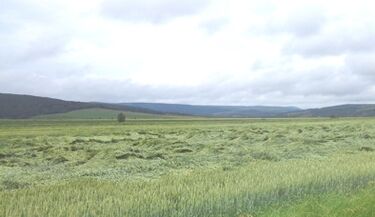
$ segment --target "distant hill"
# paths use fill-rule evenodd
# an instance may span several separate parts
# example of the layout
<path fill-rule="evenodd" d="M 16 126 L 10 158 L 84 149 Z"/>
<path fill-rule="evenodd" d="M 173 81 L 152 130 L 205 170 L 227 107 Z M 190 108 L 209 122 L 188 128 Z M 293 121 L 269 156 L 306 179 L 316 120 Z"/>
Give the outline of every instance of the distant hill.
<path fill-rule="evenodd" d="M 98 108 L 90 108 L 88 109 L 84 109 L 76 110 L 64 113 L 53 114 L 41 115 L 33 117 L 33 118 L 38 119 L 50 119 L 57 120 L 62 119 L 60 120 L 79 119 L 108 119 L 106 120 L 112 119 L 116 119 L 119 112 L 118 110 Z M 125 111 L 126 115 L 126 119 L 174 119 L 178 118 L 179 119 L 187 117 L 185 116 L 179 116 L 159 114 L 144 113 L 128 111 Z"/>
<path fill-rule="evenodd" d="M 301 109 L 294 107 L 286 107 L 264 106 L 217 106 L 195 105 L 174 104 L 152 103 L 122 103 L 122 105 L 126 105 L 131 107 L 149 109 L 155 111 L 167 113 L 172 113 L 189 115 L 202 116 L 229 117 L 271 117 L 280 116 L 287 113 L 301 111 Z"/>
<path fill-rule="evenodd" d="M 345 105 L 341 105 L 321 108 L 313 109 L 308 109 L 300 111 L 287 113 L 287 116 L 294 117 L 335 117 L 333 116 L 340 117 L 366 117 L 375 116 L 375 105 L 371 104 L 349 104 Z"/>
<path fill-rule="evenodd" d="M 0 94 L 0 118 L 28 118 L 36 115 L 57 113 L 61 113 L 65 112 L 80 109 L 89 108 L 92 106 L 88 103 L 66 101 L 55 99 L 43 97 L 39 97 L 26 95 L 6 94 Z"/>
<path fill-rule="evenodd" d="M 44 97 L 40 97 L 27 95 L 7 94 L 0 94 L 0 119 L 15 119 L 28 118 L 40 115 L 53 114 L 60 113 L 64 113 L 77 110 L 93 108 L 100 108 L 116 110 L 122 111 L 126 111 L 146 113 L 155 114 L 162 114 L 161 112 L 151 111 L 147 109 L 130 107 L 125 105 L 98 103 L 79 102 L 67 101 L 56 99 Z"/>
<path fill-rule="evenodd" d="M 215 106 L 174 104 L 152 103 L 123 103 L 117 104 L 94 102 L 76 102 L 36 96 L 11 94 L 0 94 L 0 119 L 44 118 L 69 119 L 112 119 L 114 115 L 120 111 L 124 111 L 129 113 L 129 117 L 150 118 L 166 118 L 180 115 L 191 116 L 224 117 L 335 117 L 360 117 L 375 116 L 375 105 L 367 104 L 341 105 L 329 107 L 302 110 L 302 109 L 295 107 L 261 106 Z"/>

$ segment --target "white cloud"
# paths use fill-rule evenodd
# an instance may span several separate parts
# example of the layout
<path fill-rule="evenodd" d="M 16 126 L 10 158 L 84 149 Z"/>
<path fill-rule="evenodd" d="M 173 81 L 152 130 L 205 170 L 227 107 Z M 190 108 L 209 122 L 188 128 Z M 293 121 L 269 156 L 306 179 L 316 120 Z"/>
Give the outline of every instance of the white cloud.
<path fill-rule="evenodd" d="M 191 15 L 196 13 L 204 8 L 208 4 L 207 0 L 192 0 L 186 1 L 164 0 L 136 0 L 138 1 L 130 0 L 107 0 L 102 3 L 103 8 L 102 13 L 106 16 L 126 21 L 135 22 L 142 22 L 161 23 L 177 17 Z"/>
<path fill-rule="evenodd" d="M 375 16 L 371 10 L 374 5 L 369 1 L 297 1 L 255 0 L 181 1 L 161 0 L 123 1 L 111 0 L 79 1 L 16 0 L 1 3 L 0 12 L 0 59 L 0 92 L 26 93 L 77 100 L 102 101 L 151 101 L 202 104 L 234 104 L 299 105 L 305 107 L 355 102 L 375 102 L 375 70 L 373 66 L 375 50 L 372 40 L 375 36 Z"/>

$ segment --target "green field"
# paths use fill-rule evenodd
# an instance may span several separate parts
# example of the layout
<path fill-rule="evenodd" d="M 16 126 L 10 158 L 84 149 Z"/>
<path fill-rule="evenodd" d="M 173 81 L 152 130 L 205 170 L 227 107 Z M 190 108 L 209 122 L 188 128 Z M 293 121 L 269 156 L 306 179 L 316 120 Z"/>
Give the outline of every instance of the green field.
<path fill-rule="evenodd" d="M 59 120 L 80 119 L 95 119 L 100 120 L 98 119 L 110 120 L 114 120 L 118 117 L 116 116 L 122 111 L 106 109 L 98 108 L 93 108 L 89 109 L 85 109 L 70 111 L 72 112 L 53 114 L 36 116 L 34 119 L 52 119 Z M 137 112 L 123 111 L 125 114 L 127 119 L 167 119 L 186 118 L 185 116 L 167 115 L 163 115 L 144 113 Z"/>
<path fill-rule="evenodd" d="M 212 216 L 241 217 L 260 216 L 264 217 L 279 216 L 356 216 L 373 217 L 375 196 L 375 119 L 367 118 L 349 119 L 188 119 L 183 120 L 130 120 L 121 125 L 112 120 L 40 120 L 0 121 L 0 216 L 49 216 L 53 217 L 98 216 L 118 217 L 122 216 L 139 217 L 157 216 L 200 217 Z"/>

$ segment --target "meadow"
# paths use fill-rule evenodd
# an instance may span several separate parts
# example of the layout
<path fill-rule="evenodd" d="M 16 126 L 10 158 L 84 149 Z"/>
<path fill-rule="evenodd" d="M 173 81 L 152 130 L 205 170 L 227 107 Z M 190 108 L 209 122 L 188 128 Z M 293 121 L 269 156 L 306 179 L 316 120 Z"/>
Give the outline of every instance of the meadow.
<path fill-rule="evenodd" d="M 0 120 L 0 216 L 49 216 L 57 217 L 90 216 L 129 217 L 168 216 L 184 217 L 193 216 L 231 217 L 270 216 L 375 216 L 374 204 L 375 196 L 375 118 L 302 119 L 183 119 L 135 119 L 120 125 L 113 120 L 56 120 L 50 119 L 28 120 Z"/>

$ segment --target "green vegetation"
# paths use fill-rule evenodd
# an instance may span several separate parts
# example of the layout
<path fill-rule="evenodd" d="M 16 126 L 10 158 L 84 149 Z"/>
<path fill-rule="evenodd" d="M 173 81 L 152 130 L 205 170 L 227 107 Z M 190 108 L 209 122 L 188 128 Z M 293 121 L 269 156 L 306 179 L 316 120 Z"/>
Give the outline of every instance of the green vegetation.
<path fill-rule="evenodd" d="M 125 122 L 126 118 L 125 114 L 123 113 L 119 113 L 117 116 L 117 121 L 121 123 L 124 122 Z"/>
<path fill-rule="evenodd" d="M 373 213 L 373 207 L 364 201 L 374 201 L 374 194 L 371 186 L 375 179 L 375 119 L 201 119 L 167 120 L 129 120 L 124 124 L 119 124 L 115 121 L 99 121 L 95 120 L 69 121 L 36 120 L 24 121 L 0 121 L 0 216 L 182 216 L 307 216 L 304 212 L 312 212 L 311 216 L 328 216 L 334 212 L 345 214 L 347 208 L 353 207 L 362 210 L 356 214 Z M 327 211 L 316 212 L 321 209 L 320 204 L 326 204 Z M 342 195 L 353 195 L 350 200 Z"/>
<path fill-rule="evenodd" d="M 297 203 L 279 207 L 274 207 L 274 209 L 269 209 L 265 212 L 259 217 L 294 217 L 298 216 L 309 217 L 323 216 L 330 217 L 371 217 L 375 216 L 375 185 L 371 186 L 354 193 L 331 193 L 327 195 L 308 197 Z"/>
<path fill-rule="evenodd" d="M 116 110 L 97 108 L 92 108 L 90 109 L 85 109 L 77 110 L 65 113 L 54 114 L 37 116 L 33 118 L 36 119 L 54 119 L 58 120 L 65 119 L 99 119 L 116 120 L 117 116 L 119 112 L 120 111 Z M 174 116 L 164 115 L 152 114 L 136 112 L 124 111 L 124 115 L 125 114 L 127 119 L 157 119 L 180 118 L 184 118 L 184 116 Z"/>

